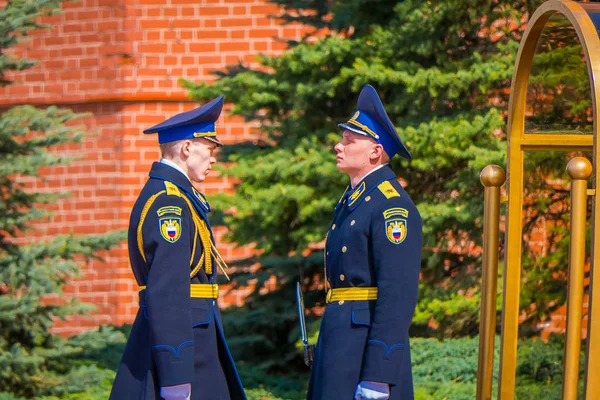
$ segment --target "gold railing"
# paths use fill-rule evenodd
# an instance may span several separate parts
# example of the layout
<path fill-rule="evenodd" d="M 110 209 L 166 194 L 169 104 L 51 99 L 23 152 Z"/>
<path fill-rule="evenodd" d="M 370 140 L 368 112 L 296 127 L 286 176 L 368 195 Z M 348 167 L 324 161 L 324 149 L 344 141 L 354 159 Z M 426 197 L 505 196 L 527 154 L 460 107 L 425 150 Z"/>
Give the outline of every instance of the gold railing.
<path fill-rule="evenodd" d="M 520 303 L 524 178 L 524 161 L 526 152 L 550 151 L 572 152 L 577 151 L 593 152 L 593 160 L 600 160 L 600 149 L 597 145 L 600 113 L 600 30 L 594 22 L 600 20 L 600 4 L 593 2 L 578 2 L 567 0 L 546 0 L 531 16 L 521 40 L 513 73 L 508 107 L 506 189 L 507 206 L 503 273 L 500 363 L 498 374 L 498 400 L 514 400 L 515 394 Z M 534 134 L 525 131 L 525 118 L 527 107 L 527 92 L 534 54 L 547 23 L 554 14 L 562 14 L 573 27 L 582 48 L 589 77 L 593 123 L 593 134 L 576 135 L 569 132 L 538 133 Z M 578 385 L 583 291 L 583 265 L 585 257 L 586 198 L 593 194 L 591 224 L 590 275 L 584 400 L 600 400 L 600 301 L 600 271 L 595 266 L 600 264 L 600 198 L 594 194 L 600 184 L 600 174 L 588 162 L 578 158 L 569 163 L 569 174 L 572 178 L 572 217 L 567 306 L 567 335 L 563 389 L 563 400 L 576 398 Z M 491 399 L 493 352 L 496 314 L 495 303 L 498 274 L 498 255 L 497 216 L 500 201 L 495 172 L 498 167 L 488 167 L 487 173 L 482 173 L 481 179 L 486 188 L 484 255 L 480 333 L 480 348 L 477 393 L 477 400 Z M 587 190 L 587 181 L 591 173 L 592 189 Z"/>
<path fill-rule="evenodd" d="M 584 274 L 586 258 L 586 227 L 588 194 L 595 194 L 594 190 L 588 190 L 588 182 L 593 170 L 591 162 L 584 157 L 574 157 L 567 165 L 567 172 L 572 181 L 571 186 L 570 236 L 569 251 L 566 344 L 563 366 L 563 377 L 562 400 L 576 400 L 579 378 L 584 288 Z M 494 341 L 496 326 L 496 304 L 498 273 L 499 231 L 499 218 L 501 198 L 500 187 L 505 183 L 505 171 L 497 165 L 490 165 L 483 169 L 480 175 L 481 182 L 484 186 L 484 227 L 482 273 L 482 293 L 480 311 L 479 350 L 477 384 L 477 400 L 490 400 L 492 396 L 494 349 Z M 595 383 L 587 382 L 587 399 L 597 399 L 597 392 L 589 390 L 589 386 Z M 587 369 L 593 368 L 588 362 Z M 586 370 L 586 377 L 590 374 Z"/>

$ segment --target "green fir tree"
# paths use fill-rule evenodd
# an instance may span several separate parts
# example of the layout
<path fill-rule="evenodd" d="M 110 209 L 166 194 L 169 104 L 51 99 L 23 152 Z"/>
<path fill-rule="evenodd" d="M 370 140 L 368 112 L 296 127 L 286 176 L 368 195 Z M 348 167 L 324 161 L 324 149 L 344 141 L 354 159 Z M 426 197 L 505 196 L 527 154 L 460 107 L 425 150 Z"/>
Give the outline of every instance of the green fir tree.
<path fill-rule="evenodd" d="M 249 266 L 258 261 L 261 267 L 255 275 L 250 268 L 242 268 L 235 278 L 240 284 L 258 277 L 256 290 L 242 309 L 229 311 L 227 332 L 236 357 L 271 372 L 284 373 L 303 366 L 294 344 L 298 338 L 293 285 L 300 278 L 307 292 L 307 308 L 314 307 L 315 316 L 324 304 L 322 244 L 332 216 L 333 208 L 348 182 L 346 177 L 335 169 L 334 145 L 341 135 L 336 123 L 346 121 L 355 109 L 358 93 L 365 83 L 376 87 L 390 116 L 412 154 L 411 163 L 397 158 L 391 162 L 420 211 L 424 222 L 424 244 L 420 298 L 413 324 L 413 335 L 453 337 L 477 334 L 481 271 L 481 254 L 476 250 L 482 243 L 483 189 L 478 175 L 488 164 L 506 165 L 506 113 L 511 76 L 525 20 L 542 1 L 426 0 L 330 1 L 274 0 L 288 10 L 282 18 L 331 31 L 321 38 L 290 43 L 291 49 L 278 57 L 261 56 L 261 69 L 250 69 L 241 64 L 218 72 L 219 79 L 211 85 L 182 80 L 194 99 L 205 101 L 221 94 L 233 105 L 232 112 L 260 125 L 260 137 L 254 142 L 225 147 L 221 158 L 229 164 L 220 171 L 237 182 L 234 194 L 217 197 L 214 209 L 235 211 L 221 216 L 230 230 L 229 239 L 241 245 L 254 244 L 260 255 L 239 264 Z M 549 281 L 525 280 L 527 296 L 542 292 L 540 285 L 557 285 L 557 276 L 546 277 Z M 565 176 L 563 164 L 554 163 L 539 171 L 542 177 Z M 277 290 L 260 295 L 258 291 L 271 275 L 277 277 Z M 551 65 L 559 65 L 572 50 L 558 49 Z M 578 101 L 563 115 L 572 117 L 586 105 Z M 565 247 L 557 242 L 555 258 L 565 259 Z M 557 304 L 547 298 L 539 304 L 546 312 Z M 555 71 L 564 75 L 569 69 L 564 64 Z M 577 91 L 578 79 L 570 81 Z M 535 220 L 527 227 L 532 230 L 537 224 Z M 531 328 L 540 319 L 531 319 Z M 536 273 L 526 269 L 524 275 Z"/>
<path fill-rule="evenodd" d="M 0 115 L 0 217 L 0 391 L 29 398 L 88 390 L 93 385 L 110 379 L 110 372 L 83 361 L 81 357 L 109 344 L 121 341 L 122 335 L 109 329 L 104 329 L 67 340 L 49 333 L 54 318 L 64 318 L 74 313 L 83 313 L 92 309 L 73 300 L 58 302 L 45 301 L 48 295 L 61 293 L 66 282 L 77 273 L 81 260 L 95 258 L 96 250 L 106 250 L 123 238 L 122 231 L 96 236 L 58 236 L 47 242 L 24 240 L 35 221 L 52 216 L 44 206 L 59 200 L 64 194 L 37 193 L 26 189 L 17 177 L 38 177 L 38 168 L 69 162 L 66 158 L 50 151 L 54 146 L 79 141 L 84 133 L 84 127 L 72 125 L 81 115 L 54 107 L 43 109 L 25 105 L 11 108 Z M 6 73 L 34 67 L 34 61 L 12 57 L 7 50 L 22 41 L 29 31 L 45 27 L 38 24 L 39 16 L 60 12 L 60 2 L 53 0 L 9 0 L 0 11 L 0 83 L 3 87 L 12 83 Z"/>

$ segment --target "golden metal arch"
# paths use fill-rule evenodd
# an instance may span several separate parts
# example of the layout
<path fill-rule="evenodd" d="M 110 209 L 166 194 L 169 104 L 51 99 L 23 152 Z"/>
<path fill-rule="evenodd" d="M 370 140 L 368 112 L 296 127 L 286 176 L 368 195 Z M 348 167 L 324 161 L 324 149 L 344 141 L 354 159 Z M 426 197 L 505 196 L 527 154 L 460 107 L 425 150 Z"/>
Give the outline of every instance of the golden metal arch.
<path fill-rule="evenodd" d="M 510 93 L 508 121 L 508 147 L 507 190 L 508 198 L 505 255 L 501 353 L 498 392 L 498 400 L 513 400 L 515 391 L 521 264 L 522 241 L 523 174 L 525 151 L 544 151 L 548 150 L 569 151 L 592 151 L 594 170 L 599 156 L 597 120 L 600 116 L 598 99 L 600 88 L 595 78 L 600 76 L 600 41 L 597 30 L 590 16 L 594 16 L 600 22 L 600 4 L 550 0 L 540 6 L 531 17 L 521 42 L 516 61 Z M 593 116 L 593 135 L 552 134 L 525 134 L 526 95 L 534 54 L 543 30 L 550 18 L 557 13 L 562 14 L 571 22 L 582 46 L 590 79 Z M 600 224 L 596 223 L 597 213 L 600 209 L 600 196 L 593 196 L 591 270 L 586 363 L 585 400 L 600 400 L 600 293 L 593 297 L 592 289 L 600 287 L 600 272 L 594 273 L 594 268 L 600 256 Z M 478 382 L 477 400 L 491 399 L 491 382 Z M 490 359 L 482 360 L 480 355 L 478 378 L 491 377 L 489 369 L 482 372 L 480 368 L 490 368 Z M 577 388 L 567 385 L 563 392 L 563 399 L 575 398 Z M 593 189 L 598 187 L 600 175 L 593 173 Z M 493 335 L 493 332 L 479 332 L 483 335 Z M 572 350 L 566 357 L 574 358 Z M 573 366 L 573 359 L 565 363 Z M 482 315 L 482 319 L 492 317 Z"/>

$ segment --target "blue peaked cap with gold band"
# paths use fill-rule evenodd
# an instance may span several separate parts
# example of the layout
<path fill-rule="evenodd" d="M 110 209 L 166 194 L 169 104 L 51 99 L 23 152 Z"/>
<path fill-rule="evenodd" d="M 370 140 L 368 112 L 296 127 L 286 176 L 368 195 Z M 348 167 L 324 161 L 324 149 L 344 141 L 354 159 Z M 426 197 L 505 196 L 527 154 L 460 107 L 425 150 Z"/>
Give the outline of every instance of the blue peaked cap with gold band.
<path fill-rule="evenodd" d="M 339 127 L 364 136 L 370 137 L 378 143 L 382 145 L 390 160 L 397 154 L 406 159 L 411 160 L 412 158 L 401 139 L 393 124 L 388 116 L 376 91 L 371 85 L 365 85 L 361 91 L 358 99 L 357 110 L 351 118 L 345 123 L 338 124 Z"/>
<path fill-rule="evenodd" d="M 158 133 L 158 138 L 160 144 L 186 139 L 199 138 L 203 138 L 211 141 L 222 147 L 222 143 L 217 138 L 215 123 L 218 119 L 222 110 L 224 97 L 220 96 L 207 103 L 193 110 L 178 114 L 170 118 L 163 122 L 143 131 L 146 134 Z"/>

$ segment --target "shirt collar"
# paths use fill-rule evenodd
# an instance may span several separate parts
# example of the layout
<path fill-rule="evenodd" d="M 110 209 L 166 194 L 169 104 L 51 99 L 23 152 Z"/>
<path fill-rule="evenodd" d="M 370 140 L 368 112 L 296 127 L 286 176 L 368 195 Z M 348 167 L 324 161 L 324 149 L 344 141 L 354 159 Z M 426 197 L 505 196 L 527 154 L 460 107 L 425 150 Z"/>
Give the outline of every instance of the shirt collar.
<path fill-rule="evenodd" d="M 190 180 L 188 176 L 181 167 L 180 167 L 175 163 L 172 161 L 165 158 L 161 158 L 160 161 L 160 163 L 167 165 L 177 170 L 183 174 L 188 180 Z"/>
<path fill-rule="evenodd" d="M 366 177 L 378 170 L 387 165 L 389 164 L 385 163 L 374 168 L 365 174 L 358 182 L 357 186 L 359 186 L 362 181 L 365 180 Z M 355 188 L 350 185 L 350 190 L 354 189 Z"/>
<path fill-rule="evenodd" d="M 361 181 L 352 190 L 349 186 L 336 205 L 334 212 L 336 212 L 346 203 L 350 212 L 357 208 L 366 197 L 368 202 L 370 199 L 368 195 L 374 190 L 377 189 L 378 185 L 385 181 L 395 179 L 395 174 L 389 165 L 390 164 L 384 164 L 376 168 L 375 168 L 365 175 Z"/>

